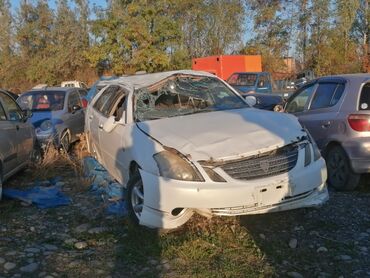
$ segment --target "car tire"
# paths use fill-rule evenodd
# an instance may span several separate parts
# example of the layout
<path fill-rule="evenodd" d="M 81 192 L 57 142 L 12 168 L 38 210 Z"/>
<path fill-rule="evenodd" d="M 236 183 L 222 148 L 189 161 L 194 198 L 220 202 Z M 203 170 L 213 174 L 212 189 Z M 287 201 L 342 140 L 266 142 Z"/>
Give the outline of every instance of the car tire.
<path fill-rule="evenodd" d="M 0 170 L 0 201 L 2 198 L 2 178 L 1 167 Z"/>
<path fill-rule="evenodd" d="M 354 173 L 351 167 L 349 159 L 346 153 L 342 147 L 338 146 L 334 146 L 327 151 L 326 159 L 328 174 L 328 181 L 329 185 L 339 191 L 349 191 L 353 190 L 358 186 L 360 179 L 361 175 Z"/>
<path fill-rule="evenodd" d="M 131 222 L 135 225 L 139 225 L 140 221 L 141 214 L 144 202 L 144 194 L 143 183 L 141 177 L 139 173 L 135 173 L 130 179 L 128 183 L 127 198 L 128 215 Z"/>
<path fill-rule="evenodd" d="M 70 132 L 69 134 L 68 130 L 64 130 L 60 138 L 60 148 L 61 150 L 66 152 L 67 153 L 69 152 L 71 144 L 70 141 Z"/>
<path fill-rule="evenodd" d="M 39 143 L 36 141 L 34 148 L 31 154 L 31 163 L 36 164 L 40 163 L 42 161 L 43 157 L 43 152 L 41 147 Z"/>

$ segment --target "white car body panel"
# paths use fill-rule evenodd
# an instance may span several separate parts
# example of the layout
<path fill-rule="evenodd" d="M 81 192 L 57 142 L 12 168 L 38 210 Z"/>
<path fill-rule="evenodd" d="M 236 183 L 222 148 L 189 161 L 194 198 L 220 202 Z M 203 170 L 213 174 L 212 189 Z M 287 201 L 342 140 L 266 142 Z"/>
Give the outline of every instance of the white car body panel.
<path fill-rule="evenodd" d="M 304 136 L 303 132 L 296 131 L 302 129 L 295 117 L 280 117 L 282 114 L 250 108 L 248 109 L 240 109 L 203 113 L 144 122 L 137 123 L 139 127 L 148 134 L 166 146 L 170 146 L 178 150 L 185 155 L 190 155 L 195 160 L 208 160 L 212 158 L 228 160 L 240 157 L 246 157 L 261 152 L 265 152 L 288 144 L 296 141 L 298 137 Z M 272 116 L 279 124 L 277 126 L 275 121 L 270 121 Z M 264 127 L 263 130 L 259 124 L 264 121 Z M 293 125 L 296 129 L 291 129 Z"/>
<path fill-rule="evenodd" d="M 126 111 L 124 116 L 110 132 L 98 127 L 108 120 L 96 111 L 92 106 L 105 90 L 100 91 L 90 102 L 86 115 L 86 131 L 89 135 L 89 143 L 91 151 L 112 176 L 126 187 L 129 180 L 131 162 L 137 163 L 144 188 L 144 205 L 140 220 L 141 225 L 171 229 L 182 225 L 196 212 L 208 214 L 225 215 L 235 215 L 254 214 L 305 207 L 322 205 L 328 198 L 326 183 L 326 168 L 324 160 L 321 158 L 305 166 L 305 149 L 299 149 L 297 162 L 293 169 L 283 174 L 251 180 L 234 179 L 217 166 L 213 170 L 227 182 L 215 182 L 210 179 L 201 165 L 201 161 L 212 161 L 221 162 L 238 159 L 267 152 L 301 140 L 306 134 L 295 117 L 285 114 L 265 111 L 249 108 L 195 114 L 134 123 L 133 119 L 134 99 L 134 90 L 154 84 L 174 74 L 184 74 L 215 77 L 211 74 L 192 71 L 177 71 L 165 73 L 133 76 L 119 78 L 105 83 L 124 87 L 129 93 L 126 100 Z M 197 182 L 177 180 L 161 177 L 154 155 L 169 148 L 175 149 L 188 158 L 205 180 Z M 185 208 L 177 215 L 172 215 L 171 212 L 177 208 Z M 222 81 L 227 87 L 231 87 Z"/>

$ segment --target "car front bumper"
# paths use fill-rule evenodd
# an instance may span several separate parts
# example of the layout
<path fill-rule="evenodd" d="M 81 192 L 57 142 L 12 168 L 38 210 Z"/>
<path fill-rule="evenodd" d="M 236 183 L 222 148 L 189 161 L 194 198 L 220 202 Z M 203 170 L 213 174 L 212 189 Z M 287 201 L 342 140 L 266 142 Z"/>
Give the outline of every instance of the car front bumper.
<path fill-rule="evenodd" d="M 158 227 L 166 229 L 172 229 L 182 225 L 197 211 L 203 213 L 217 215 L 240 215 L 257 214 L 294 209 L 298 208 L 319 206 L 327 201 L 329 197 L 326 185 L 327 174 L 324 159 L 320 159 L 306 167 L 301 167 L 302 161 L 298 161 L 298 165 L 289 172 L 276 176 L 247 181 L 241 180 L 235 180 L 224 183 L 210 182 L 191 182 L 168 179 L 140 170 L 144 186 L 144 206 L 139 224 L 151 227 Z M 182 209 L 179 214 L 173 213 Z"/>

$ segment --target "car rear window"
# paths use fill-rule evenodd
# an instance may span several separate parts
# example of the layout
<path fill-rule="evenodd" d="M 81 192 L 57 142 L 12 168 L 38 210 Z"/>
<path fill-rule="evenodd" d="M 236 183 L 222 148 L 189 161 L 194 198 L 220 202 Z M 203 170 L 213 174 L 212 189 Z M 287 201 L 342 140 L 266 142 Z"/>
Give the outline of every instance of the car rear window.
<path fill-rule="evenodd" d="M 234 86 L 254 86 L 257 80 L 257 74 L 252 74 L 238 73 L 232 75 L 227 82 L 231 85 Z"/>
<path fill-rule="evenodd" d="M 40 111 L 58 111 L 64 109 L 65 91 L 44 90 L 42 91 L 32 91 L 22 94 L 17 100 L 17 102 L 23 110 L 31 110 L 35 112 Z"/>
<path fill-rule="evenodd" d="M 359 105 L 359 110 L 370 110 L 370 83 L 366 83 L 363 87 L 361 93 Z"/>
<path fill-rule="evenodd" d="M 333 106 L 338 102 L 343 93 L 344 89 L 344 84 L 332 83 L 320 83 L 316 91 L 313 99 L 311 105 L 310 109 L 318 109 Z"/>

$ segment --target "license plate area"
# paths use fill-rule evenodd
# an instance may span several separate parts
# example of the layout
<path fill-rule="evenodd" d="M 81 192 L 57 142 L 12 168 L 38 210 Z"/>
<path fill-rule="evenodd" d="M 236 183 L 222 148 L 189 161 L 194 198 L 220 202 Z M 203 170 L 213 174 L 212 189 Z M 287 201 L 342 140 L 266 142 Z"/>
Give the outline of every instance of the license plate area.
<path fill-rule="evenodd" d="M 290 191 L 288 187 L 288 184 L 276 184 L 272 185 L 263 186 L 256 188 L 256 192 L 255 192 L 257 199 L 258 206 L 262 206 L 275 204 L 281 202 L 285 197 L 290 195 Z"/>

